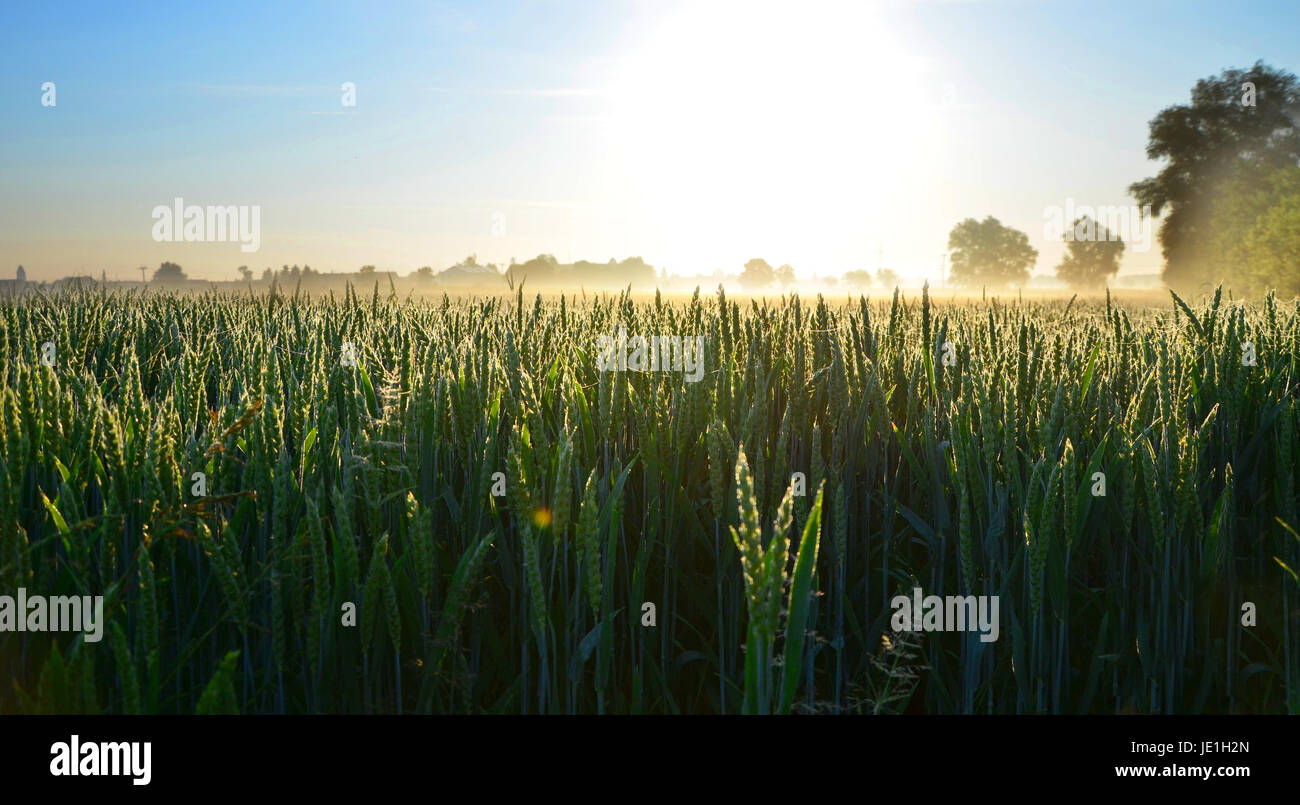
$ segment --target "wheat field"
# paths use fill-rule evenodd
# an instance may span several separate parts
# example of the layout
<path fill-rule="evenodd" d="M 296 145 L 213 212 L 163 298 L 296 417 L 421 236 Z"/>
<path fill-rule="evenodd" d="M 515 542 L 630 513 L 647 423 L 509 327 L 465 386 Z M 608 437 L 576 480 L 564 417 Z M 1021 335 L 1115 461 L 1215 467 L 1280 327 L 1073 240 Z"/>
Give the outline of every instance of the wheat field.
<path fill-rule="evenodd" d="M 70 632 L 0 635 L 0 713 L 1280 713 L 1300 710 L 1296 393 L 1300 303 L 1167 297 L 1160 301 L 975 299 L 931 301 L 927 293 L 880 298 L 729 300 L 723 292 L 669 300 L 620 294 L 402 299 L 373 295 L 65 293 L 0 300 L 0 592 L 105 596 L 103 640 Z M 890 600 L 916 587 L 941 595 L 999 595 L 1001 636 L 893 631 Z M 703 377 L 691 383 L 682 371 L 600 371 L 597 339 L 617 333 L 703 339 Z"/>

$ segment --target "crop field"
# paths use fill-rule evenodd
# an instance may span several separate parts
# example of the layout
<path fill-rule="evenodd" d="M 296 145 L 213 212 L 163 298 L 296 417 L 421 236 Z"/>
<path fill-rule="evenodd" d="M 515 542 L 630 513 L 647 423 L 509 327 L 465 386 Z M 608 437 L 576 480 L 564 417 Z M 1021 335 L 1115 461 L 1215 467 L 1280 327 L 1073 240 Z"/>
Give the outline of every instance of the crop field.
<path fill-rule="evenodd" d="M 1284 713 L 1300 711 L 1300 544 L 1296 486 L 1300 303 L 1226 298 L 932 300 L 924 293 L 871 299 L 673 297 L 602 294 L 404 299 L 374 295 L 35 293 L 0 301 L 0 592 L 103 597 L 102 633 L 15 630 L 0 644 L 0 713 Z M 895 629 L 894 598 L 996 595 L 996 640 L 970 630 Z M 673 344 L 655 366 L 603 359 L 621 334 Z"/>

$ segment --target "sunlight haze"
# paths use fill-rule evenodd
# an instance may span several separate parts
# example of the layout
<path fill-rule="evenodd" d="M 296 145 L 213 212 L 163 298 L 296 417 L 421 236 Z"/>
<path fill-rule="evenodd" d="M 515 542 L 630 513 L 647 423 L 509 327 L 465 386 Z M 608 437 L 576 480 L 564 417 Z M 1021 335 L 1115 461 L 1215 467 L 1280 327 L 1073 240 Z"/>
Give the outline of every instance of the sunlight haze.
<path fill-rule="evenodd" d="M 1288 4 L 1250 15 L 1198 3 L 1098 4 L 1081 17 L 1071 4 L 1006 2 L 653 3 L 620 1 L 600 4 L 395 3 L 379 11 L 363 3 L 337 2 L 303 17 L 283 3 L 233 3 L 219 16 L 184 7 L 162 15 L 103 7 L 67 15 L 41 7 L 15 8 L 0 53 L 0 93 L 11 112 L 0 135 L 0 264 L 6 277 L 20 263 L 38 281 L 76 274 L 135 280 L 139 267 L 176 261 L 194 278 L 232 279 L 237 268 L 307 264 L 320 271 L 353 271 L 368 263 L 403 275 L 425 265 L 439 271 L 471 255 L 500 266 L 550 253 L 562 262 L 637 256 L 671 274 L 737 273 L 750 257 L 792 266 L 800 278 L 892 267 L 905 282 L 939 281 L 950 228 L 963 218 L 992 216 L 1026 233 L 1039 253 L 1034 275 L 1050 275 L 1063 245 L 1043 242 L 1044 210 L 1052 205 L 1132 205 L 1126 187 L 1157 169 L 1145 156 L 1148 122 L 1160 108 L 1186 101 L 1191 84 L 1224 68 L 1295 55 L 1299 13 Z M 188 204 L 261 206 L 259 251 L 244 254 L 235 243 L 154 242 L 150 211 L 179 197 Z M 1160 271 L 1159 243 L 1125 253 L 1120 276 Z M 44 81 L 58 85 L 57 107 L 39 103 Z M 355 107 L 339 102 L 344 82 L 355 85 Z"/>

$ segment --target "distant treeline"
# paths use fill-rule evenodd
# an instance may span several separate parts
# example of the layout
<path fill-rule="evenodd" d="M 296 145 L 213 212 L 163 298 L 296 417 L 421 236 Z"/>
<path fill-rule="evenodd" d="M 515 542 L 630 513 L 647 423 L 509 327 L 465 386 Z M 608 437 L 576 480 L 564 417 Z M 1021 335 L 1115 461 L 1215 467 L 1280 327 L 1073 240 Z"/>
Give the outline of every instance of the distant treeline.
<path fill-rule="evenodd" d="M 606 263 L 579 261 L 572 263 L 559 263 L 555 257 L 544 254 L 523 263 L 513 263 L 506 272 L 506 276 L 513 285 L 525 281 L 531 285 L 563 285 L 571 287 L 582 285 L 611 285 L 619 287 L 633 286 L 639 288 L 647 288 L 656 286 L 658 278 L 655 268 L 638 256 L 619 261 L 611 259 Z"/>

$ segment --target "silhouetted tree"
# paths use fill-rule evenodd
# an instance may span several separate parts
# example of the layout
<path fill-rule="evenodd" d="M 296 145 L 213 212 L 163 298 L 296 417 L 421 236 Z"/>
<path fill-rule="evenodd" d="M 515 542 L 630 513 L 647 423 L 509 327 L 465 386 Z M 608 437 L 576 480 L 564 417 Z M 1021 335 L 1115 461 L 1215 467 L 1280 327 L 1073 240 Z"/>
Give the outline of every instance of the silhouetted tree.
<path fill-rule="evenodd" d="M 507 271 L 507 277 L 509 281 L 516 284 L 526 280 L 535 284 L 539 283 L 544 284 L 554 277 L 559 265 L 557 260 L 554 256 L 547 254 L 542 254 L 521 264 L 512 264 Z"/>
<path fill-rule="evenodd" d="M 870 272 L 865 270 L 851 270 L 843 274 L 841 278 L 841 284 L 856 289 L 866 289 L 872 285 L 872 276 Z"/>
<path fill-rule="evenodd" d="M 1234 291 L 1260 293 L 1273 289 L 1286 298 L 1300 293 L 1300 167 L 1293 166 L 1273 173 L 1262 184 L 1249 168 L 1225 183 L 1215 205 L 1210 228 L 1213 233 L 1212 252 L 1222 273 L 1230 278 Z"/>
<path fill-rule="evenodd" d="M 184 282 L 187 278 L 180 265 L 169 262 L 163 262 L 153 275 L 152 281 L 157 283 L 176 282 Z"/>
<path fill-rule="evenodd" d="M 745 263 L 744 269 L 739 278 L 740 284 L 744 287 L 752 289 L 762 288 L 772 283 L 775 278 L 775 271 L 764 259 L 754 258 Z"/>
<path fill-rule="evenodd" d="M 778 283 L 784 288 L 788 287 L 794 284 L 795 280 L 795 276 L 793 268 L 788 264 L 784 264 L 775 270 L 775 277 Z"/>
<path fill-rule="evenodd" d="M 1096 289 L 1104 285 L 1108 278 L 1116 274 L 1125 248 L 1124 243 L 1117 239 L 1111 239 L 1111 234 L 1106 227 L 1086 215 L 1076 220 L 1072 229 L 1066 233 L 1067 253 L 1055 270 L 1057 278 L 1065 282 L 1073 289 L 1082 290 Z"/>
<path fill-rule="evenodd" d="M 1029 272 L 1037 259 L 1037 251 L 1030 246 L 1026 233 L 1003 225 L 995 217 L 989 216 L 982 221 L 968 218 L 956 225 L 950 233 L 948 247 L 951 252 L 951 279 L 958 285 L 968 287 L 1001 287 L 1011 284 L 1021 284 L 1028 280 Z"/>
<path fill-rule="evenodd" d="M 1158 175 L 1136 182 L 1129 188 L 1139 205 L 1150 205 L 1153 215 L 1163 215 L 1159 236 L 1165 261 L 1164 278 L 1169 285 L 1193 288 L 1222 280 L 1223 267 L 1215 264 L 1207 247 L 1214 236 L 1210 225 L 1213 201 L 1224 181 L 1241 168 L 1236 161 L 1245 159 L 1246 175 L 1253 173 L 1261 186 L 1271 172 L 1300 162 L 1300 85 L 1294 75 L 1257 62 L 1250 70 L 1231 69 L 1197 82 L 1191 93 L 1191 103 L 1167 107 L 1150 120 L 1147 157 L 1168 160 Z"/>

